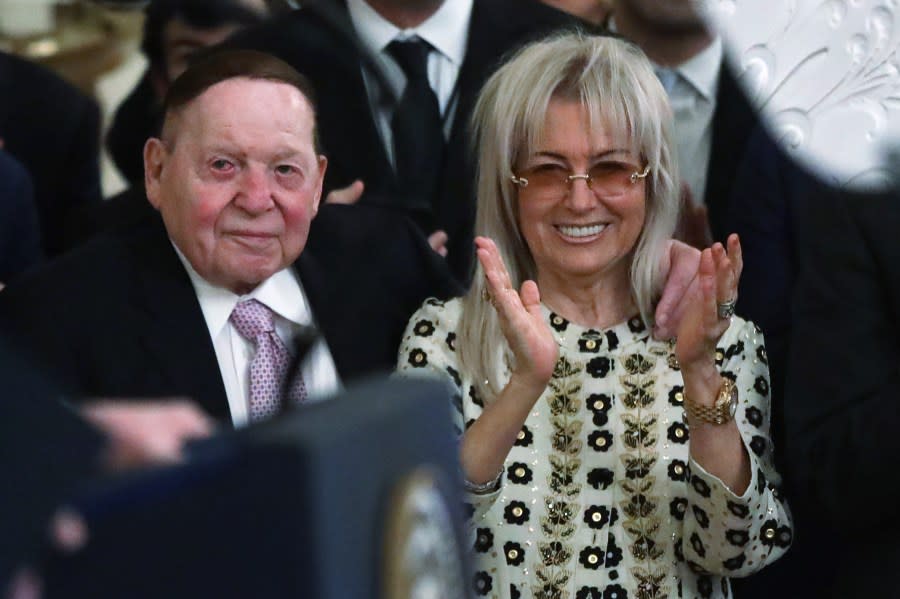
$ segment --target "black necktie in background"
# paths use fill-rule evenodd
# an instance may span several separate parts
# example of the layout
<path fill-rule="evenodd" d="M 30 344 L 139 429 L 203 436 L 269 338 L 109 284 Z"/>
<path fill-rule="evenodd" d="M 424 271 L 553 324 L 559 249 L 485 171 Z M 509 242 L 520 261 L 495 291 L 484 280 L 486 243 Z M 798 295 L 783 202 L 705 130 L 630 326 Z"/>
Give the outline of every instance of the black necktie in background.
<path fill-rule="evenodd" d="M 405 203 L 408 208 L 430 212 L 438 190 L 438 182 L 441 174 L 444 151 L 443 125 L 438 100 L 428 81 L 427 70 L 427 59 L 431 46 L 419 37 L 403 41 L 395 40 L 389 44 L 387 50 L 402 68 L 407 78 L 407 85 L 392 117 L 393 144 L 397 178 L 400 189 L 405 192 Z"/>

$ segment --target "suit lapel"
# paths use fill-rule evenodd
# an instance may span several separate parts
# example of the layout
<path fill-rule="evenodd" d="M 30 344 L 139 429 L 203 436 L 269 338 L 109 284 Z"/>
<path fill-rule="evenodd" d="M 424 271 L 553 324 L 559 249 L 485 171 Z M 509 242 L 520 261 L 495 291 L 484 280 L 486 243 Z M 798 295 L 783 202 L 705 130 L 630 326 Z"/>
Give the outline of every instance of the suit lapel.
<path fill-rule="evenodd" d="M 189 278 L 175 252 L 160 221 L 132 246 L 135 265 L 132 305 L 135 309 L 135 334 L 152 363 L 147 368 L 154 368 L 170 383 L 168 387 L 184 393 L 199 403 L 201 407 L 217 420 L 230 422 L 230 411 L 215 352 L 199 303 Z"/>
<path fill-rule="evenodd" d="M 307 248 L 294 264 L 294 268 L 301 282 L 305 296 L 309 302 L 312 315 L 316 328 L 326 342 L 339 375 L 343 381 L 349 381 L 353 376 L 354 356 L 346 351 L 347 345 L 342 337 L 342 331 L 346 330 L 341 318 L 340 298 L 334 296 L 328 283 L 326 274 L 319 263 Z"/>

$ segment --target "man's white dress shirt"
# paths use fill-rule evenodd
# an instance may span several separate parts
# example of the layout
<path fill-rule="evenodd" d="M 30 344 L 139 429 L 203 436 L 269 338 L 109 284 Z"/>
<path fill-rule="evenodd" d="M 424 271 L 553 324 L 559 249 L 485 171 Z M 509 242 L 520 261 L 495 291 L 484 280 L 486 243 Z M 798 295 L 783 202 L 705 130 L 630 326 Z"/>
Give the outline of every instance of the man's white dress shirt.
<path fill-rule="evenodd" d="M 249 366 L 255 354 L 254 344 L 240 335 L 228 318 L 239 301 L 254 299 L 264 304 L 273 312 L 276 333 L 289 351 L 293 351 L 293 338 L 302 326 L 314 326 L 315 322 L 300 283 L 291 268 L 286 268 L 273 275 L 248 294 L 238 295 L 227 289 L 213 285 L 201 277 L 176 246 L 176 251 L 189 276 L 195 291 L 212 340 L 226 392 L 233 424 L 237 427 L 247 425 L 249 406 Z M 336 368 L 324 339 L 320 339 L 312 348 L 300 368 L 308 394 L 307 401 L 316 401 L 339 390 L 340 382 Z"/>
<path fill-rule="evenodd" d="M 465 55 L 473 0 L 445 0 L 441 6 L 432 16 L 415 28 L 401 29 L 381 16 L 364 0 L 348 0 L 348 10 L 352 23 L 363 46 L 371 55 L 386 77 L 395 97 L 400 99 L 406 84 L 406 77 L 403 70 L 386 49 L 392 41 L 418 37 L 429 43 L 434 48 L 429 54 L 427 67 L 429 82 L 437 97 L 443 120 L 443 128 L 445 139 L 449 138 L 457 102 L 456 86 L 458 77 Z M 366 69 L 362 69 L 363 77 L 377 128 L 382 138 L 389 161 L 394 164 L 391 120 L 395 106 L 380 90 L 377 79 Z"/>

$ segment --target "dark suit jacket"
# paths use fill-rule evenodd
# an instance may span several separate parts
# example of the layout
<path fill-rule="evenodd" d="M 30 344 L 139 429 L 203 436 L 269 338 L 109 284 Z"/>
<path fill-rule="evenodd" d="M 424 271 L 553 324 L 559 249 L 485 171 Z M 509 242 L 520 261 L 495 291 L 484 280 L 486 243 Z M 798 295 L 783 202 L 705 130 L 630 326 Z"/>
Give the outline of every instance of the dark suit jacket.
<path fill-rule="evenodd" d="M 239 32 L 227 45 L 267 51 L 285 60 L 311 80 L 317 95 L 317 120 L 321 138 L 329 163 L 325 184 L 326 191 L 348 185 L 358 178 L 365 182 L 367 191 L 362 202 L 396 205 L 403 182 L 396 180 L 374 121 L 361 71 L 362 59 L 344 3 L 337 0 L 321 0 L 268 23 Z M 458 101 L 447 151 L 440 196 L 434 199 L 432 214 L 416 213 L 410 214 L 427 234 L 441 228 L 449 234 L 448 261 L 454 274 L 462 281 L 468 281 L 473 260 L 474 194 L 474 168 L 468 131 L 471 112 L 481 86 L 503 56 L 523 43 L 563 26 L 572 26 L 577 22 L 574 17 L 533 0 L 474 0 L 466 56 L 458 78 Z M 325 4 L 332 9 L 325 12 L 316 4 Z"/>
<path fill-rule="evenodd" d="M 45 68 L 0 51 L 0 136 L 4 141 L 4 148 L 27 168 L 32 178 L 45 251 L 48 256 L 56 255 L 68 247 L 66 228 L 67 220 L 73 209 L 101 199 L 99 156 L 100 112 L 95 102 Z"/>
<path fill-rule="evenodd" d="M 213 346 L 190 280 L 173 249 L 159 217 L 154 215 L 139 226 L 100 237 L 21 279 L 0 294 L 0 325 L 10 330 L 38 364 L 43 364 L 73 395 L 118 398 L 184 396 L 193 398 L 212 416 L 226 422 L 231 418 Z M 459 292 L 439 256 L 422 250 L 428 243 L 410 222 L 362 207 L 335 206 L 321 208 L 319 217 L 331 221 L 333 233 L 324 238 L 312 236 L 296 267 L 317 324 L 327 342 L 343 381 L 393 369 L 401 336 L 410 315 L 428 295 L 449 296 Z"/>
<path fill-rule="evenodd" d="M 40 244 L 40 231 L 30 178 L 23 166 L 6 152 L 0 151 L 0 283 L 8 283 L 12 278 L 38 262 L 42 256 Z"/>
<path fill-rule="evenodd" d="M 707 173 L 707 181 L 704 201 L 707 208 L 713 240 L 724 242 L 732 231 L 728 223 L 732 213 L 732 197 L 736 190 L 736 176 L 741 164 L 756 157 L 748 153 L 748 144 L 751 133 L 757 126 L 758 118 L 754 109 L 749 103 L 727 65 L 722 65 L 712 125 L 713 129 L 710 158 Z"/>
<path fill-rule="evenodd" d="M 830 193 L 817 196 L 815 208 L 804 215 L 808 247 L 800 256 L 801 268 L 793 311 L 794 319 L 786 405 L 787 453 L 798 500 L 809 515 L 827 523 L 827 556 L 836 567 L 837 578 L 830 590 L 833 597 L 900 597 L 900 588 L 895 571 L 900 559 L 900 528 L 895 511 L 900 499 L 900 435 L 896 424 L 900 421 L 900 241 L 900 193 L 869 196 Z"/>

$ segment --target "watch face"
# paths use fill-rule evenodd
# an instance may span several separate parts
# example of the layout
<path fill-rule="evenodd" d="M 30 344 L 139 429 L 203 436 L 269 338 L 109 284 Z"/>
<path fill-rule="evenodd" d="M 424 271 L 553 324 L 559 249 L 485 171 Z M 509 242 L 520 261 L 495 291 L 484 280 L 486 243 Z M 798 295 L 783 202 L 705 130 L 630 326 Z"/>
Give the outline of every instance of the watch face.
<path fill-rule="evenodd" d="M 736 386 L 732 386 L 729 396 L 729 401 L 728 408 L 731 419 L 735 417 L 738 405 L 738 392 Z"/>

